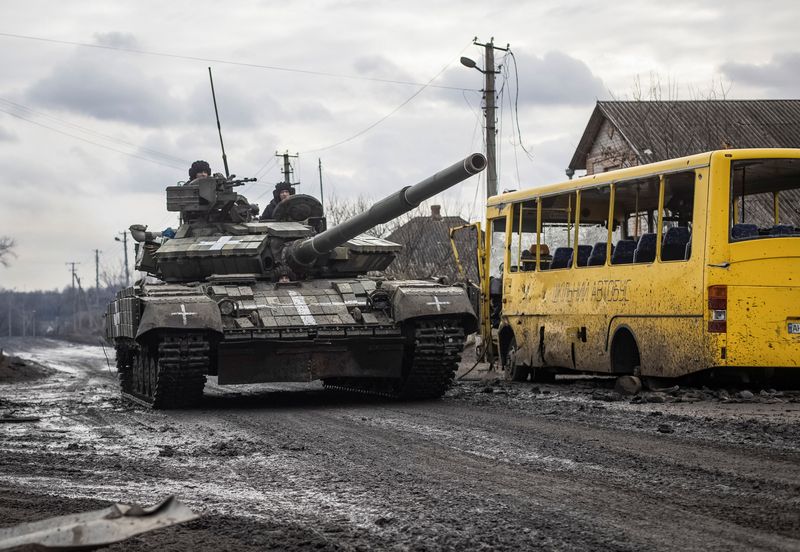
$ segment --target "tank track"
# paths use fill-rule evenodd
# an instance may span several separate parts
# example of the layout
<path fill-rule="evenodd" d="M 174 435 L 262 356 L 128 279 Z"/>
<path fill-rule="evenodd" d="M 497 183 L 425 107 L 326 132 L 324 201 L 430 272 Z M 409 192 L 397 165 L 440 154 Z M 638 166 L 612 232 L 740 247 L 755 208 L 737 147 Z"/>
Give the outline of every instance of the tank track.
<path fill-rule="evenodd" d="M 439 320 L 417 321 L 413 327 L 413 350 L 404 362 L 403 377 L 399 379 L 371 378 L 337 378 L 325 380 L 323 384 L 326 389 L 349 392 L 353 392 L 395 399 L 415 400 L 440 398 L 452 383 L 463 349 L 465 337 L 464 331 L 457 320 Z"/>
<path fill-rule="evenodd" d="M 210 345 L 203 334 L 160 335 L 157 341 L 139 346 L 123 356 L 122 367 L 118 350 L 118 366 L 122 396 L 127 400 L 146 407 L 158 409 L 185 408 L 197 405 L 202 399 L 209 363 Z M 126 357 L 130 357 L 130 361 L 125 361 Z"/>

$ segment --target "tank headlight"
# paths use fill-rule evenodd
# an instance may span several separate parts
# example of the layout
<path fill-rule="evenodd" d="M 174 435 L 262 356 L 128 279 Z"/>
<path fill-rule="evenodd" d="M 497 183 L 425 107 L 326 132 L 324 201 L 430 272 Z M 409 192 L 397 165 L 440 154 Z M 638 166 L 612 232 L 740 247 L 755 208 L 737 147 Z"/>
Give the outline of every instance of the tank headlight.
<path fill-rule="evenodd" d="M 235 306 L 234 302 L 228 299 L 224 299 L 218 302 L 218 306 L 222 315 L 229 316 L 235 312 Z"/>

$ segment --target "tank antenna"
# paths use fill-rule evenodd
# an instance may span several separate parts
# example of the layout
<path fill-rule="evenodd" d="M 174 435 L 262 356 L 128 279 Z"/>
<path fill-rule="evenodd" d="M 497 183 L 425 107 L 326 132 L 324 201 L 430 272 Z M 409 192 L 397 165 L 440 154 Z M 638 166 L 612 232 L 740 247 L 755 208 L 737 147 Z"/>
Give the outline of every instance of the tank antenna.
<path fill-rule="evenodd" d="M 209 75 L 214 106 L 218 130 L 222 152 L 222 156 L 225 172 L 226 178 L 229 178 L 230 176 L 223 140 L 221 132 L 221 128 L 217 105 L 214 88 L 212 72 L 211 67 L 208 67 Z"/>

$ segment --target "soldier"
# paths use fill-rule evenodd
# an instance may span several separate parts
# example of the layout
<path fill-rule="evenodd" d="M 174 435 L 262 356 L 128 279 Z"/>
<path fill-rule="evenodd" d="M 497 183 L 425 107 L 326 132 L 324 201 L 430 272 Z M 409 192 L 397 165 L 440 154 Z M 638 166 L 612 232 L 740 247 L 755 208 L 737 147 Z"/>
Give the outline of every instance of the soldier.
<path fill-rule="evenodd" d="M 291 184 L 284 182 L 280 182 L 275 185 L 275 189 L 273 192 L 273 198 L 264 210 L 259 220 L 269 220 L 273 218 L 274 211 L 279 203 L 292 195 L 296 193 L 295 189 Z"/>
<path fill-rule="evenodd" d="M 211 171 L 209 163 L 203 160 L 198 160 L 193 162 L 189 170 L 189 177 L 190 181 L 194 180 L 197 178 L 207 177 L 211 175 Z"/>

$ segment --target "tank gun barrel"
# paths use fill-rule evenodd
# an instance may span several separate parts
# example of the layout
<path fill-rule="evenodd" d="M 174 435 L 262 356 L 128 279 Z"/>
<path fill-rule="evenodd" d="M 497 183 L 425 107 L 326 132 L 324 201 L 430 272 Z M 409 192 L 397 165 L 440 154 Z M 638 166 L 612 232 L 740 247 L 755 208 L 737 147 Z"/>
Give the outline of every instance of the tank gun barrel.
<path fill-rule="evenodd" d="M 290 261 L 302 266 L 309 266 L 320 256 L 329 253 L 339 246 L 379 224 L 385 223 L 406 213 L 417 207 L 420 203 L 480 172 L 486 167 L 486 159 L 481 153 L 473 153 L 457 163 L 412 186 L 408 186 L 375 203 L 366 211 L 311 238 L 293 244 L 288 252 Z"/>

